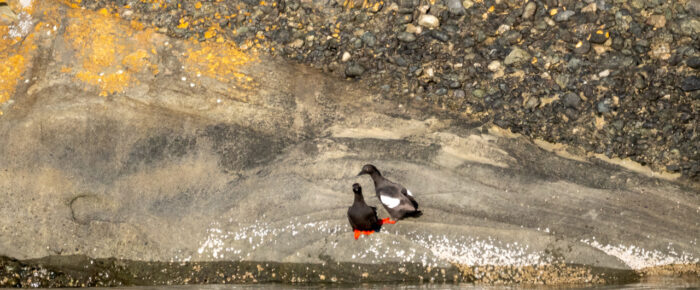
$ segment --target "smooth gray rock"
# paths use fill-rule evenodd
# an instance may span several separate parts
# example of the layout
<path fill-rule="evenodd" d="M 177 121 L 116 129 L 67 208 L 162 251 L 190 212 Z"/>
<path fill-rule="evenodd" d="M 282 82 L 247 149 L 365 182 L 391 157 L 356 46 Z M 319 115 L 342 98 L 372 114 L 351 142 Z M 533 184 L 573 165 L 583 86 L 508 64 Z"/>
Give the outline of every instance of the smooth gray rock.
<path fill-rule="evenodd" d="M 400 32 L 397 36 L 397 37 L 400 41 L 407 42 L 412 42 L 416 40 L 416 36 L 412 33 L 406 32 Z"/>
<path fill-rule="evenodd" d="M 529 60 L 531 56 L 530 55 L 527 51 L 522 49 L 518 47 L 513 47 L 511 51 L 506 57 L 504 61 L 505 65 L 520 65 L 525 63 Z"/>
<path fill-rule="evenodd" d="M 522 17 L 523 19 L 527 19 L 527 20 L 531 19 L 534 15 L 536 11 L 537 6 L 535 2 L 533 1 L 529 1 L 525 6 L 523 10 Z"/>
<path fill-rule="evenodd" d="M 562 98 L 563 104 L 568 107 L 576 109 L 579 106 L 581 99 L 576 93 L 572 92 L 566 92 Z"/>
<path fill-rule="evenodd" d="M 569 10 L 565 10 L 567 11 L 562 11 L 558 13 L 554 16 L 554 20 L 558 22 L 561 22 L 568 21 L 571 16 L 575 15 L 575 11 Z"/>
<path fill-rule="evenodd" d="M 464 15 L 466 12 L 461 0 L 446 0 L 447 7 L 449 12 L 455 15 Z"/>
<path fill-rule="evenodd" d="M 345 75 L 348 77 L 356 77 L 360 76 L 364 73 L 365 69 L 363 66 L 357 63 L 350 63 L 347 67 L 345 71 Z"/>

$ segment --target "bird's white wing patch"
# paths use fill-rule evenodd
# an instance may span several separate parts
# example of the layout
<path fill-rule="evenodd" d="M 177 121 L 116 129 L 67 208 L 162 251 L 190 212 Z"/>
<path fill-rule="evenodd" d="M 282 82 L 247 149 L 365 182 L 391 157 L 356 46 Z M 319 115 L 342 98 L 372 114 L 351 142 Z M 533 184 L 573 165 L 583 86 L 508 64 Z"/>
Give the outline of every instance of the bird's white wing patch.
<path fill-rule="evenodd" d="M 410 190 L 406 189 L 407 195 L 412 196 L 413 196 L 413 195 Z"/>
<path fill-rule="evenodd" d="M 393 208 L 399 205 L 400 203 L 400 199 L 391 197 L 390 196 L 380 195 L 380 198 L 381 202 L 389 208 Z"/>

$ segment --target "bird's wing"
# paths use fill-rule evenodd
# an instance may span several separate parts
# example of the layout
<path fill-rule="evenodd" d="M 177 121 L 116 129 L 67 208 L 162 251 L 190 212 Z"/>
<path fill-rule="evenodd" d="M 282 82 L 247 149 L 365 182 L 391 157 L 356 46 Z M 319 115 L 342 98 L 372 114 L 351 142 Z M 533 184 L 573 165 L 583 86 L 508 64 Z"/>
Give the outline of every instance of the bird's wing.
<path fill-rule="evenodd" d="M 418 208 L 418 204 L 413 195 L 409 190 L 404 187 L 403 187 L 401 191 L 404 196 L 409 200 L 416 210 Z"/>
<path fill-rule="evenodd" d="M 377 225 L 379 222 L 378 215 L 377 217 L 376 207 L 373 207 L 369 206 L 371 214 L 369 218 L 370 221 L 372 225 Z"/>
<path fill-rule="evenodd" d="M 378 195 L 382 204 L 388 208 L 394 208 L 398 206 L 405 198 L 395 186 L 386 186 L 378 190 Z"/>
<path fill-rule="evenodd" d="M 357 228 L 354 222 L 353 221 L 352 217 L 350 212 L 352 208 L 350 207 L 349 206 L 347 214 L 349 222 L 350 223 L 352 228 L 355 229 Z"/>

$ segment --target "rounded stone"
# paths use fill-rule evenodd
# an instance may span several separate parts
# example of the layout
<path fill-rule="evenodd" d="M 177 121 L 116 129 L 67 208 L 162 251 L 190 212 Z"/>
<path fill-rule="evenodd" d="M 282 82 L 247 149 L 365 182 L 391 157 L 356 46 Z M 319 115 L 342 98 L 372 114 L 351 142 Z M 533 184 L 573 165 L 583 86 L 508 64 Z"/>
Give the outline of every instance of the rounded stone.
<path fill-rule="evenodd" d="M 412 42 L 416 40 L 416 36 L 414 34 L 407 32 L 400 32 L 397 36 L 397 37 L 400 41 L 407 42 Z"/>
<path fill-rule="evenodd" d="M 516 65 L 525 63 L 531 58 L 530 54 L 526 51 L 520 48 L 516 47 L 514 47 L 504 60 L 505 65 Z"/>
<path fill-rule="evenodd" d="M 351 58 L 351 54 L 348 52 L 344 52 L 342 55 L 341 60 L 342 62 L 346 62 L 350 60 Z"/>
<path fill-rule="evenodd" d="M 686 65 L 694 69 L 700 69 L 700 57 L 692 57 L 686 60 Z"/>
<path fill-rule="evenodd" d="M 534 15 L 536 11 L 536 3 L 533 1 L 529 1 L 525 6 L 523 10 L 523 12 L 521 16 L 524 19 L 531 19 Z"/>
<path fill-rule="evenodd" d="M 440 23 L 437 17 L 429 14 L 424 14 L 419 17 L 418 22 L 419 25 L 426 28 L 432 29 L 436 28 L 440 26 Z"/>
<path fill-rule="evenodd" d="M 696 76 L 689 76 L 682 81 L 680 87 L 682 90 L 687 92 L 700 90 L 700 78 Z"/>
<path fill-rule="evenodd" d="M 356 77 L 360 76 L 364 73 L 365 69 L 364 67 L 359 64 L 355 63 L 351 63 L 346 67 L 345 74 L 348 77 Z"/>
<path fill-rule="evenodd" d="M 577 108 L 579 105 L 581 100 L 579 96 L 576 93 L 572 92 L 568 92 L 563 96 L 562 100 L 564 105 L 571 108 Z"/>

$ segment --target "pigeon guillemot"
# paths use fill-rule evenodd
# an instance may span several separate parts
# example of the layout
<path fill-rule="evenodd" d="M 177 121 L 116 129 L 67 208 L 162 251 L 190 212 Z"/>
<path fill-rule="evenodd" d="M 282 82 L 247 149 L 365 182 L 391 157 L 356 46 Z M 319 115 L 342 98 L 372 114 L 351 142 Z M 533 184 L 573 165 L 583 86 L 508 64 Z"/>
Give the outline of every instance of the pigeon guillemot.
<path fill-rule="evenodd" d="M 376 207 L 369 206 L 365 203 L 360 185 L 356 183 L 353 184 L 354 202 L 352 206 L 348 208 L 347 216 L 354 231 L 354 236 L 356 240 L 363 234 L 365 235 L 369 235 L 376 231 L 378 233 L 383 223 L 395 223 L 388 218 L 381 220 L 378 219 L 376 211 Z"/>
<path fill-rule="evenodd" d="M 418 204 L 415 200 L 411 192 L 401 185 L 384 178 L 375 166 L 370 164 L 363 166 L 362 171 L 357 175 L 369 174 L 374 182 L 376 194 L 385 208 L 393 218 L 397 220 L 402 219 L 405 217 L 418 217 L 422 215 L 422 213 L 418 208 Z"/>

